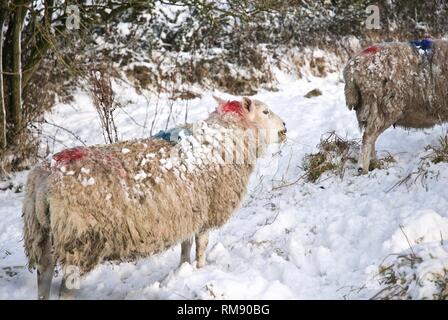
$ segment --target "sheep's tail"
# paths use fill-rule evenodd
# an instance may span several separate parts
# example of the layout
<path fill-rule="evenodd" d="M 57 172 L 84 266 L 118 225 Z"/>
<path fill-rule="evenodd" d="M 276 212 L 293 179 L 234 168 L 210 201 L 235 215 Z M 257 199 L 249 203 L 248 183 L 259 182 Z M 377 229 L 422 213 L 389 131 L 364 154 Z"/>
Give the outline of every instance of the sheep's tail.
<path fill-rule="evenodd" d="M 30 270 L 34 268 L 42 256 L 42 250 L 46 241 L 50 241 L 50 237 L 49 208 L 47 200 L 47 178 L 49 173 L 41 168 L 37 167 L 29 173 L 26 187 L 26 191 L 23 205 L 22 214 L 24 222 L 24 242 L 25 252 L 28 258 L 28 266 Z"/>
<path fill-rule="evenodd" d="M 361 104 L 361 97 L 359 89 L 354 78 L 354 75 L 352 70 L 350 67 L 350 61 L 349 63 L 344 70 L 345 90 L 344 89 L 345 92 L 346 104 L 349 110 L 353 110 L 351 109 L 357 110 Z"/>

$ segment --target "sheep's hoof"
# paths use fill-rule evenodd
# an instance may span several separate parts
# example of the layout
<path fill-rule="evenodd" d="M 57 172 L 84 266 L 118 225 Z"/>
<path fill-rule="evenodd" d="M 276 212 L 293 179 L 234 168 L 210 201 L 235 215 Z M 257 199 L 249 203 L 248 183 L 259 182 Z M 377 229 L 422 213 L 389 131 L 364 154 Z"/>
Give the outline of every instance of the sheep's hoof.
<path fill-rule="evenodd" d="M 359 167 L 358 170 L 358 175 L 362 175 L 368 173 L 361 167 Z"/>

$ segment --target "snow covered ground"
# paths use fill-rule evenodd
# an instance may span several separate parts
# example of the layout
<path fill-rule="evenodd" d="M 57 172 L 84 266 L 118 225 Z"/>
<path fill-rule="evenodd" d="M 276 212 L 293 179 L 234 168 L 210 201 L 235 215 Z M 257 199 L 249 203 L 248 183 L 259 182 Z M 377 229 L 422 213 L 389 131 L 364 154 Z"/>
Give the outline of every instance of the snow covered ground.
<path fill-rule="evenodd" d="M 333 176 L 325 177 L 315 184 L 301 181 L 284 188 L 275 187 L 294 180 L 303 174 L 301 167 L 304 155 L 314 152 L 322 134 L 334 130 L 343 137 L 360 138 L 354 113 L 348 111 L 345 106 L 342 83 L 339 74 L 333 74 L 324 79 L 311 77 L 299 80 L 278 72 L 279 92 L 261 92 L 255 97 L 265 102 L 287 122 L 289 139 L 280 152 L 262 159 L 250 182 L 250 190 L 241 208 L 223 228 L 213 231 L 207 253 L 207 265 L 202 270 L 186 263 L 177 269 L 181 246 L 174 247 L 165 252 L 134 263 L 106 264 L 99 266 L 82 281 L 77 297 L 87 299 L 362 299 L 371 298 L 380 288 L 378 282 L 378 267 L 388 255 L 410 249 L 408 242 L 435 246 L 443 239 L 448 239 L 448 195 L 447 190 L 448 164 L 431 165 L 429 177 L 423 186 L 420 182 L 391 188 L 401 179 L 416 169 L 426 145 L 437 143 L 437 139 L 446 131 L 446 126 L 439 126 L 429 130 L 415 130 L 389 129 L 379 138 L 377 149 L 380 155 L 389 151 L 397 161 L 387 169 L 373 171 L 364 176 L 357 176 L 355 170 L 347 171 L 343 179 Z M 0 192 L 0 299 L 34 299 L 36 295 L 36 273 L 27 271 L 22 238 L 21 203 L 24 195 L 19 186 L 25 182 L 26 171 L 13 176 L 14 188 Z M 95 112 L 86 93 L 78 92 L 72 105 L 59 105 L 46 119 L 73 132 L 88 144 L 102 143 L 103 139 Z M 119 112 L 117 121 L 121 138 L 129 138 L 148 136 L 156 103 L 155 98 L 148 99 L 123 84 L 117 87 L 118 98 L 128 106 Z M 186 107 L 189 122 L 205 118 L 215 107 L 211 92 L 206 92 L 201 99 L 192 100 L 188 105 L 181 101 L 173 103 L 169 126 L 183 122 Z M 53 125 L 45 125 L 43 145 L 47 143 L 51 152 L 81 144 L 72 135 Z M 157 105 L 159 115 L 153 129 L 154 133 L 165 128 L 170 102 L 162 99 Z M 319 88 L 324 95 L 309 99 L 303 97 L 309 90 Z M 55 299 L 61 276 L 55 278 L 52 297 Z M 231 96 L 213 92 L 227 99 Z M 2 181 L 0 188 L 8 184 Z"/>

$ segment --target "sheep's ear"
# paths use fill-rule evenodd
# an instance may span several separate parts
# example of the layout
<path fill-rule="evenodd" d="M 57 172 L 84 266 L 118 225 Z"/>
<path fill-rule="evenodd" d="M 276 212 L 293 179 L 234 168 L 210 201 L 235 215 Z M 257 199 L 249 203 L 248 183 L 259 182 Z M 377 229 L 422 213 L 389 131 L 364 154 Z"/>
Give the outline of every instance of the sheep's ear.
<path fill-rule="evenodd" d="M 253 107 L 251 99 L 250 99 L 247 97 L 243 97 L 242 102 L 242 107 L 249 112 L 253 111 L 252 110 L 252 106 Z"/>
<path fill-rule="evenodd" d="M 225 100 L 214 95 L 213 96 L 213 97 L 218 104 L 220 105 L 226 103 L 226 100 Z"/>

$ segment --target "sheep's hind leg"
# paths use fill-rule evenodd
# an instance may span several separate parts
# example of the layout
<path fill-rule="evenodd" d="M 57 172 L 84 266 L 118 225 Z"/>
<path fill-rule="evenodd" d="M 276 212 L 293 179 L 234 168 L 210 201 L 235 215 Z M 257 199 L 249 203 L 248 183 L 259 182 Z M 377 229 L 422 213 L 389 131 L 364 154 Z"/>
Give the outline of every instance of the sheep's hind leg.
<path fill-rule="evenodd" d="M 208 244 L 209 238 L 208 232 L 209 231 L 198 234 L 195 238 L 196 244 L 196 251 L 197 267 L 200 268 L 204 266 L 205 266 L 205 252 Z"/>
<path fill-rule="evenodd" d="M 180 265 L 181 265 L 186 262 L 190 263 L 191 262 L 190 257 L 191 249 L 193 241 L 193 239 L 191 236 L 190 238 L 186 240 L 181 243 L 181 252 Z"/>
<path fill-rule="evenodd" d="M 51 242 L 48 238 L 44 243 L 42 251 L 42 255 L 39 260 L 37 268 L 37 274 L 38 296 L 38 300 L 48 300 L 50 295 L 52 279 L 53 278 L 54 268 L 55 267 L 51 251 Z"/>

